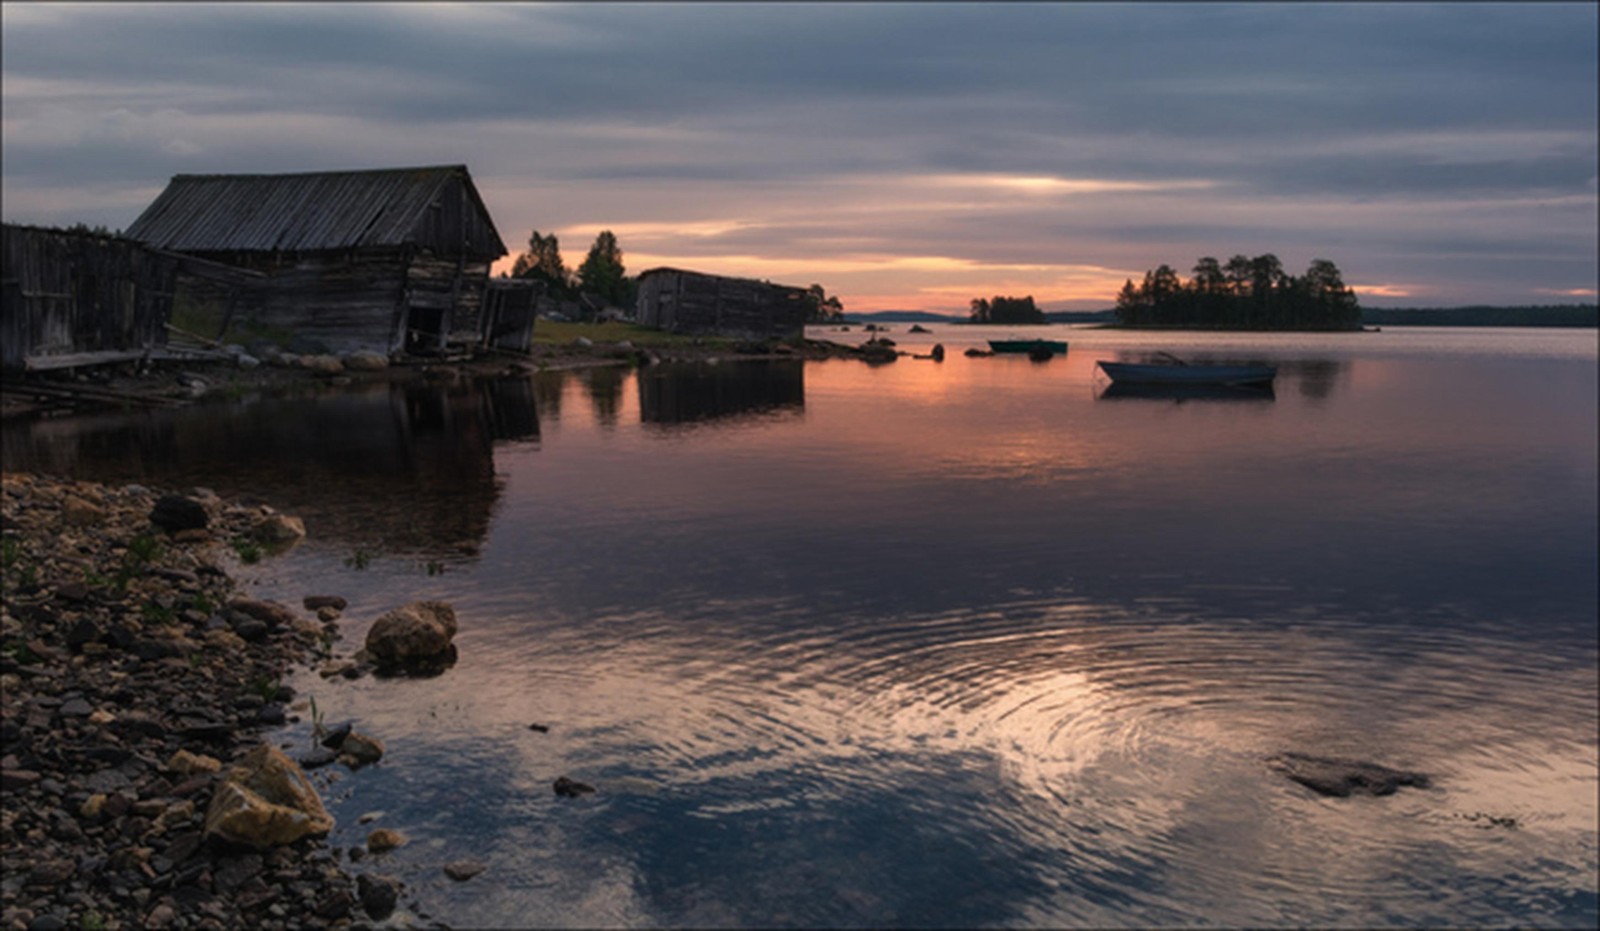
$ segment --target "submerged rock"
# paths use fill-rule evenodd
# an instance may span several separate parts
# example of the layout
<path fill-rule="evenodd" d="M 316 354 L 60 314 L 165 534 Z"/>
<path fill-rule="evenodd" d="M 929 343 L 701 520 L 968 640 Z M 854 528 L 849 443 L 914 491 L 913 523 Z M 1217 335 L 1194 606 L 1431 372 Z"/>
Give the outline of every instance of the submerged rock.
<path fill-rule="evenodd" d="M 262 848 L 292 843 L 304 837 L 326 835 L 333 826 L 333 819 L 325 810 L 318 795 L 298 765 L 270 744 L 262 744 L 250 752 L 229 771 L 213 797 L 205 818 L 205 835 L 235 843 Z"/>
<path fill-rule="evenodd" d="M 456 649 L 451 641 L 457 631 L 457 624 L 453 608 L 445 602 L 427 601 L 413 603 L 391 611 L 377 619 L 368 630 L 364 651 L 378 669 L 385 672 L 432 672 L 441 670 L 455 661 Z"/>
<path fill-rule="evenodd" d="M 1271 759 L 1269 763 L 1278 772 L 1324 796 L 1345 797 L 1358 793 L 1379 796 L 1391 795 L 1400 787 L 1426 788 L 1430 783 L 1429 777 L 1422 773 L 1393 769 L 1372 763 L 1345 759 L 1320 757 L 1295 753 L 1285 753 Z"/>
<path fill-rule="evenodd" d="M 446 864 L 443 868 L 444 872 L 452 879 L 458 881 L 466 881 L 481 873 L 487 868 L 485 864 L 472 860 L 460 860 Z"/>
<path fill-rule="evenodd" d="M 592 794 L 597 790 L 592 786 L 563 776 L 554 781 L 553 787 L 556 794 L 563 797 L 576 797 L 587 794 Z"/>

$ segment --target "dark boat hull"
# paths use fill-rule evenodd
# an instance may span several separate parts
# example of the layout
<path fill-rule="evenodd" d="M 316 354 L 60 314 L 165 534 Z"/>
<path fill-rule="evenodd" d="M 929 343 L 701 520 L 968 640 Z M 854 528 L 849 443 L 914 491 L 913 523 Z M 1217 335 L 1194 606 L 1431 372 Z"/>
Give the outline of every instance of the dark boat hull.
<path fill-rule="evenodd" d="M 987 343 L 995 354 L 1027 354 L 1037 350 L 1060 354 L 1066 353 L 1068 348 L 1067 342 L 1036 339 L 1032 340 L 991 340 Z"/>
<path fill-rule="evenodd" d="M 1276 376 L 1276 367 L 1261 365 L 1183 365 L 1118 363 L 1101 361 L 1097 364 L 1115 384 L 1154 385 L 1201 385 L 1234 386 L 1271 384 Z"/>

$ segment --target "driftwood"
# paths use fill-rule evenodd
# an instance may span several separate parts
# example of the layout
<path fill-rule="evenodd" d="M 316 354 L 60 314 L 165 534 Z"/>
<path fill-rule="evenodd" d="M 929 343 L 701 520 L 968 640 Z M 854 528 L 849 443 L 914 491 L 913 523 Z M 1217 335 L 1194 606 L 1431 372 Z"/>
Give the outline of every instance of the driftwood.
<path fill-rule="evenodd" d="M 44 384 L 32 381 L 18 382 L 9 381 L 0 386 L 0 393 L 12 396 L 22 396 L 45 400 L 64 401 L 76 404 L 99 406 L 107 404 L 155 407 L 180 407 L 188 404 L 184 399 L 136 392 L 119 391 L 103 387 L 72 384 Z"/>

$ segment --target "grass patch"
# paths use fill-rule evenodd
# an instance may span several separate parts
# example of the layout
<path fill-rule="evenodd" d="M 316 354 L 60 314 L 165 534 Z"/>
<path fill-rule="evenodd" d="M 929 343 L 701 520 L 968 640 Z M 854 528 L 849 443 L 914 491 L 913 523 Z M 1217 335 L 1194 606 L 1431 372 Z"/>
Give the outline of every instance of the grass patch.
<path fill-rule="evenodd" d="M 253 564 L 260 561 L 262 554 L 260 545 L 245 537 L 241 536 L 233 539 L 230 544 L 243 564 Z"/>

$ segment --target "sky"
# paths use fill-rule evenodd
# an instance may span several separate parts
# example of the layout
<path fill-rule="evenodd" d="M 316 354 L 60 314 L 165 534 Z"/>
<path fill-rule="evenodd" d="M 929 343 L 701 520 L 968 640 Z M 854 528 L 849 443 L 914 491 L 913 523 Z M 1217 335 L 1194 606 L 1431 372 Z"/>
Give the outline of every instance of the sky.
<path fill-rule="evenodd" d="M 1596 3 L 1280 4 L 1131 3 L 55 4 L 5 2 L 0 8 L 0 196 L 5 222 L 126 228 L 176 173 L 280 173 L 465 163 L 513 256 L 535 231 L 558 234 L 566 264 L 575 269 L 601 229 L 615 232 L 629 274 L 664 265 L 804 286 L 819 282 L 850 311 L 913 309 L 963 314 L 974 297 L 1031 294 L 1045 310 L 1106 309 L 1123 281 L 1165 262 L 1187 277 L 1197 258 L 1274 253 L 1296 275 L 1318 258 L 1334 261 L 1367 307 L 1594 303 L 1600 278 L 1599 26 Z"/>

